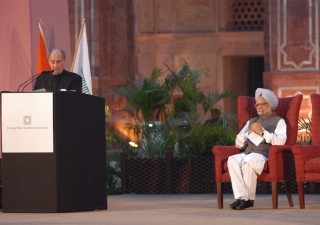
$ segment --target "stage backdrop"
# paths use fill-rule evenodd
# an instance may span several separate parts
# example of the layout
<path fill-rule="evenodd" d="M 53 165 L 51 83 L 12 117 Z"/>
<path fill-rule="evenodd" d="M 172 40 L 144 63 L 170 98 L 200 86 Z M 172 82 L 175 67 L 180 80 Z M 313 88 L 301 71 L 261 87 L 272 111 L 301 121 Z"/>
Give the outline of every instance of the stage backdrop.
<path fill-rule="evenodd" d="M 0 78 L 0 91 L 16 91 L 19 85 L 36 73 L 37 60 L 38 27 L 40 18 L 43 21 L 49 49 L 56 47 L 63 49 L 66 53 L 66 67 L 68 70 L 71 66 L 70 43 L 69 20 L 68 13 L 68 0 L 9 0 L 0 0 L 0 65 L 1 69 Z M 31 90 L 31 85 L 24 90 Z"/>

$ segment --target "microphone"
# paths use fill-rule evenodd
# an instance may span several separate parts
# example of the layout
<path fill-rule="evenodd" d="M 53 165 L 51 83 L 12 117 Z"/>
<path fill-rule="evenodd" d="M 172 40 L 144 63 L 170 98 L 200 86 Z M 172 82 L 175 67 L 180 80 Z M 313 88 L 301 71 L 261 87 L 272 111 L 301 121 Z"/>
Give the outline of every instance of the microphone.
<path fill-rule="evenodd" d="M 42 72 L 37 74 L 33 76 L 25 82 L 19 86 L 18 91 L 19 93 L 19 90 L 20 86 L 21 86 L 26 83 L 27 83 L 23 88 L 21 92 L 23 92 L 26 86 L 27 86 L 31 83 L 39 76 L 46 73 L 51 73 L 54 71 L 52 70 L 50 71 L 42 71 Z"/>
<path fill-rule="evenodd" d="M 43 72 L 34 75 L 23 83 L 18 87 L 18 92 L 21 92 L 19 90 L 21 86 L 25 84 L 29 81 L 32 80 L 33 81 L 35 77 L 36 77 L 44 73 L 51 72 L 49 71 L 41 71 Z"/>
<path fill-rule="evenodd" d="M 35 77 L 41 74 L 42 73 L 39 73 L 32 76 L 32 77 L 27 80 L 18 87 L 18 92 L 21 92 L 19 90 L 22 85 L 23 85 Z"/>

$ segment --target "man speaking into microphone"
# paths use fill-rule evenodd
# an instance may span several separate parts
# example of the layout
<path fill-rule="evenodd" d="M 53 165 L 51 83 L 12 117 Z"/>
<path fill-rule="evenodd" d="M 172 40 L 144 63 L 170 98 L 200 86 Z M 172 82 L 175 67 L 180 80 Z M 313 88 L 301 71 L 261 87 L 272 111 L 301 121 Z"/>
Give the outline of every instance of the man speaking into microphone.
<path fill-rule="evenodd" d="M 82 79 L 80 75 L 64 70 L 65 62 L 65 52 L 60 49 L 54 49 L 50 51 L 48 56 L 49 64 L 53 72 L 51 73 L 45 73 L 37 77 L 33 90 L 37 90 L 40 89 L 45 88 L 46 91 L 53 91 L 68 90 L 66 91 L 74 90 L 80 93 L 82 92 Z"/>

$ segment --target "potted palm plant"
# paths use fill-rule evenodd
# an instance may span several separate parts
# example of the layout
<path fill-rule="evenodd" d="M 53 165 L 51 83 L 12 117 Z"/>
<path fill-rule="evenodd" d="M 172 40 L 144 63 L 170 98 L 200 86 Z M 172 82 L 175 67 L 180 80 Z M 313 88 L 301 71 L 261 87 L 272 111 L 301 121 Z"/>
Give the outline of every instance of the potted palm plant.
<path fill-rule="evenodd" d="M 133 130 L 136 135 L 140 135 L 142 144 L 140 159 L 123 157 L 121 168 L 127 171 L 121 171 L 122 181 L 128 187 L 126 192 L 154 193 L 182 192 L 177 189 L 185 186 L 190 180 L 190 175 L 183 172 L 185 167 L 189 171 L 205 171 L 206 175 L 205 182 L 212 182 L 212 159 L 211 148 L 216 144 L 223 144 L 228 145 L 234 142 L 235 133 L 230 126 L 231 117 L 223 113 L 215 106 L 220 100 L 235 96 L 230 92 L 213 91 L 207 94 L 199 90 L 198 85 L 204 70 L 191 70 L 185 60 L 182 67 L 177 73 L 166 65 L 168 72 L 165 76 L 162 70 L 155 68 L 150 77 L 144 79 L 142 83 L 128 80 L 128 85 L 117 89 L 112 93 L 126 99 L 128 105 L 123 109 L 132 116 L 132 121 L 126 125 L 125 129 Z M 220 116 L 214 123 L 203 123 L 204 117 L 210 111 L 219 112 Z M 205 169 L 202 170 L 193 166 L 193 160 L 202 167 L 206 164 Z M 196 193 L 200 191 L 189 188 L 181 193 L 191 192 Z M 137 188 L 130 186 L 130 182 L 142 186 Z M 207 159 L 195 159 L 191 157 L 207 157 Z M 183 177 L 188 177 L 189 181 L 181 181 Z M 194 173 L 194 177 L 202 177 L 198 174 Z M 202 186 L 211 186 L 207 184 Z"/>

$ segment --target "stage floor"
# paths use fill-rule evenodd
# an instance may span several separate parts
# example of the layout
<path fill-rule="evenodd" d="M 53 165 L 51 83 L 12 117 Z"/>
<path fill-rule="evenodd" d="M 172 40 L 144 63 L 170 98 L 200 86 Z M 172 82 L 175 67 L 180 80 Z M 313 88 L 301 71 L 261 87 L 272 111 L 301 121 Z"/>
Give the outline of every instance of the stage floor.
<path fill-rule="evenodd" d="M 233 195 L 229 194 L 224 195 L 224 209 L 217 209 L 216 194 L 186 194 L 164 195 L 158 195 L 124 194 L 125 195 L 108 196 L 108 210 L 86 212 L 68 213 L 4 213 L 0 212 L 0 224 L 20 224 L 29 225 L 57 224 L 61 225 L 66 224 L 83 224 L 98 225 L 102 224 L 123 225 L 127 224 L 138 225 L 148 224 L 149 225 L 180 225 L 193 224 L 197 225 L 206 224 L 224 224 L 222 225 L 234 224 L 238 225 L 245 224 L 273 225 L 294 224 L 319 224 L 320 194 L 306 194 L 306 209 L 299 210 L 298 195 L 293 193 L 294 208 L 290 208 L 285 194 L 279 195 L 279 209 L 271 209 L 271 194 L 259 194 L 256 199 L 254 207 L 240 211 L 229 209 L 228 205 L 233 202 Z"/>

